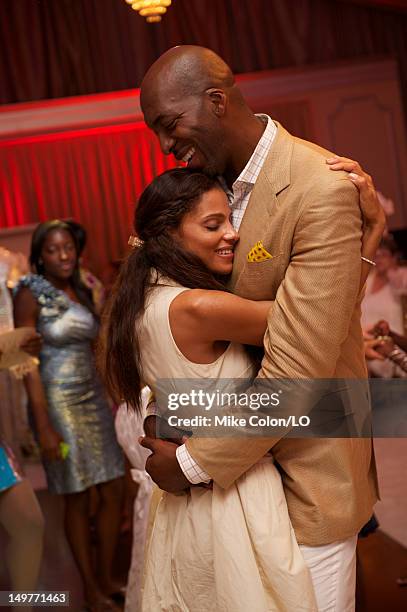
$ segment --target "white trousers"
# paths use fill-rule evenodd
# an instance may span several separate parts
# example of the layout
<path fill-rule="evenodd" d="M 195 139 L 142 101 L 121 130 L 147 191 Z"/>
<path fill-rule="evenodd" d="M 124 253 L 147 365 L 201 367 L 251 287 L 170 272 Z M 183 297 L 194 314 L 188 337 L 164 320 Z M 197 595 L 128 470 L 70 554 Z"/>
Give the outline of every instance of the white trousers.
<path fill-rule="evenodd" d="M 304 559 L 310 571 L 313 584 L 319 612 L 355 612 L 356 566 L 356 552 L 357 536 L 353 536 L 345 540 L 318 547 L 300 546 Z"/>

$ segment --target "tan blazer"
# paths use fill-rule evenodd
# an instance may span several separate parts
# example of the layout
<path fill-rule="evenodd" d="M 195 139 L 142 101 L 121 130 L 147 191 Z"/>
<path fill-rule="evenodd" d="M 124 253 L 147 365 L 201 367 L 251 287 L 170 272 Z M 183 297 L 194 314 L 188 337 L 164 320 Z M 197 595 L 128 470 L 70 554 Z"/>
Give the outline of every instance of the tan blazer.
<path fill-rule="evenodd" d="M 358 193 L 344 173 L 330 171 L 324 161 L 331 153 L 313 144 L 292 136 L 279 124 L 277 135 L 254 187 L 240 229 L 240 241 L 236 252 L 231 284 L 233 291 L 240 296 L 258 300 L 274 300 L 265 337 L 265 354 L 259 376 L 273 378 L 347 378 L 364 379 L 366 374 L 360 318 L 361 222 Z M 372 443 L 370 439 L 297 439 L 243 438 L 211 439 L 197 437 L 189 440 L 186 445 L 192 457 L 221 486 L 226 488 L 255 463 L 271 448 L 281 472 L 290 515 L 299 543 L 317 546 L 344 539 L 357 533 L 370 516 L 378 494 Z M 259 239 L 274 258 L 259 262 L 247 262 L 247 255 Z"/>

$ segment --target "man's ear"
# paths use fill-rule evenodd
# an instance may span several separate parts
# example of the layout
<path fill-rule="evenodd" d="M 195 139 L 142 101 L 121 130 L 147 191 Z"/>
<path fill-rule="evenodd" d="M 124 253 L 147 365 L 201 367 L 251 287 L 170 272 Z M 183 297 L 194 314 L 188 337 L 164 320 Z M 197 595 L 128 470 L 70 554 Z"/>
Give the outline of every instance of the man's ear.
<path fill-rule="evenodd" d="M 225 115 L 227 104 L 227 98 L 226 94 L 223 89 L 213 88 L 208 88 L 205 93 L 209 97 L 211 104 L 213 113 L 218 117 L 221 117 Z"/>

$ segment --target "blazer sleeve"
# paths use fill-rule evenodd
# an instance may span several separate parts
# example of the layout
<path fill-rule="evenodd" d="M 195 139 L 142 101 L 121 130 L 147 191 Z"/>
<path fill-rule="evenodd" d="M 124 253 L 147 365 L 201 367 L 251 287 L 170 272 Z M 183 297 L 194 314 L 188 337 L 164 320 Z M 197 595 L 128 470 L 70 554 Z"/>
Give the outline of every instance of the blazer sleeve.
<path fill-rule="evenodd" d="M 274 305 L 270 312 L 264 343 L 265 352 L 258 378 L 297 378 L 320 379 L 333 377 L 342 344 L 348 335 L 351 318 L 358 298 L 361 269 L 361 230 L 362 224 L 357 190 L 348 179 L 337 176 L 333 181 L 330 176 L 304 195 L 300 208 L 292 245 L 291 259 L 284 278 L 277 292 Z M 191 457 L 221 486 L 226 488 L 260 459 L 280 438 L 237 437 L 220 439 L 192 438 L 186 444 Z"/>
<path fill-rule="evenodd" d="M 262 376 L 273 378 L 303 377 L 308 378 L 330 378 L 334 375 L 342 344 L 348 336 L 350 323 L 358 298 L 361 272 L 361 217 L 358 196 L 354 186 L 346 178 L 336 182 L 328 189 L 320 189 L 308 195 L 301 212 L 293 240 L 292 256 L 283 281 L 279 287 L 265 337 L 265 358 L 262 364 Z"/>

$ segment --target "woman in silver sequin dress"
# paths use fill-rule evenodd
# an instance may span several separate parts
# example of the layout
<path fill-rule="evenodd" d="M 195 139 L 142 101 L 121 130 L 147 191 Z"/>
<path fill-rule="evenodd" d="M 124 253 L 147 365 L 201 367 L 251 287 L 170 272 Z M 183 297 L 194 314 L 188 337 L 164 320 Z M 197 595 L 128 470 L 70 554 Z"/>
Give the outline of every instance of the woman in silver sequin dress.
<path fill-rule="evenodd" d="M 43 337 L 39 372 L 25 377 L 31 415 L 41 449 L 50 492 L 65 495 L 65 531 L 75 559 L 82 576 L 89 609 L 93 611 L 117 609 L 111 599 L 106 596 L 118 590 L 112 579 L 113 556 L 119 532 L 122 486 L 124 470 L 123 457 L 115 436 L 113 417 L 100 380 L 96 371 L 92 344 L 98 335 L 98 323 L 94 311 L 91 293 L 79 280 L 78 251 L 74 233 L 67 223 L 52 221 L 38 225 L 33 235 L 30 258 L 31 266 L 38 273 L 21 278 L 15 292 L 15 326 L 34 325 Z M 89 488 L 96 486 L 99 496 L 96 524 L 98 535 L 98 568 L 92 566 L 89 517 Z"/>

